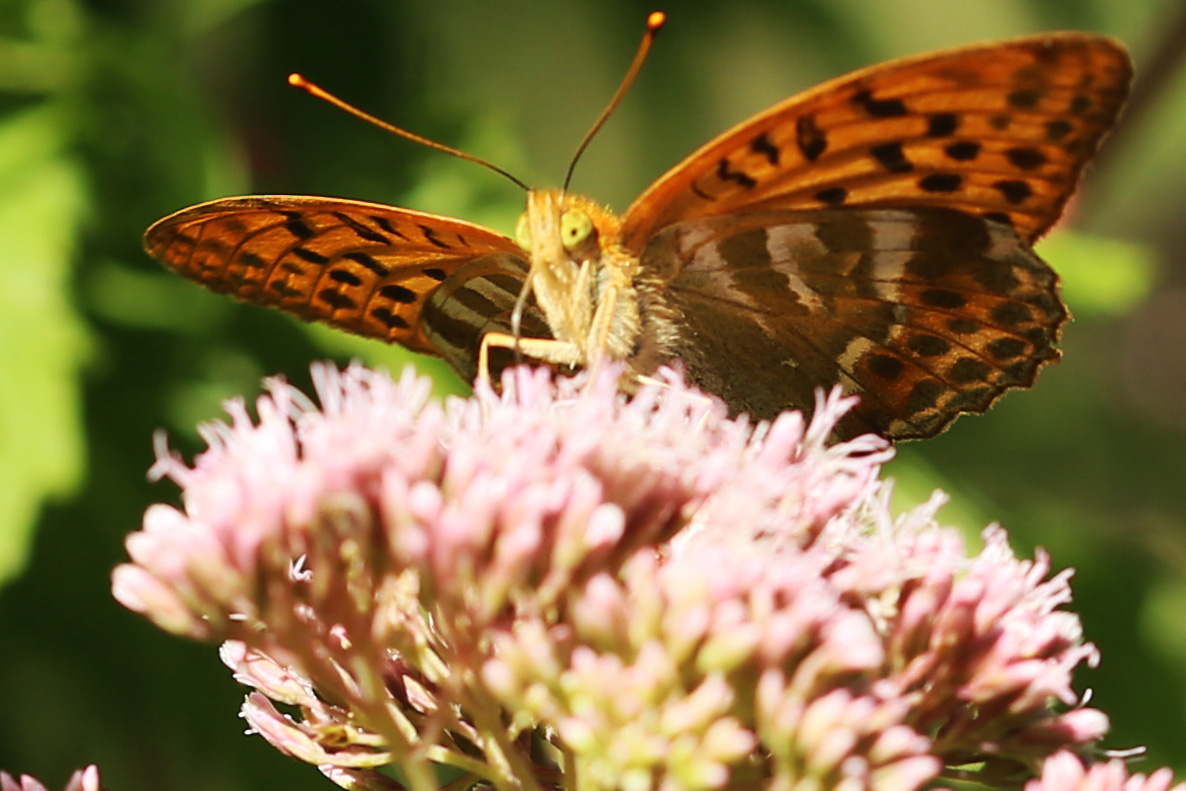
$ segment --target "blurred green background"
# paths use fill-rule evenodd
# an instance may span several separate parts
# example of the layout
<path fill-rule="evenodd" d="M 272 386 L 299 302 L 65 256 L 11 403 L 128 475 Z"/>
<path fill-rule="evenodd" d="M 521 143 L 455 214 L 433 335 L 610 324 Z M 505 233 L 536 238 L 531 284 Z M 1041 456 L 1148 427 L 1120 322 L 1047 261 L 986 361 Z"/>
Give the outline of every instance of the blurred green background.
<path fill-rule="evenodd" d="M 221 398 L 257 392 L 260 377 L 278 372 L 306 385 L 310 360 L 358 358 L 398 369 L 406 358 L 398 351 L 212 295 L 164 271 L 140 250 L 140 234 L 152 221 L 190 203 L 249 191 L 323 194 L 381 201 L 458 216 L 510 231 L 523 202 L 519 190 L 486 171 L 384 134 L 286 85 L 286 74 L 297 70 L 375 114 L 492 160 L 535 185 L 555 185 L 574 146 L 622 77 L 651 6 L 623 0 L 590 3 L 339 0 L 0 0 L 0 581 L 0 768 L 36 774 L 58 788 L 73 767 L 97 761 L 109 787 L 123 791 L 330 787 L 318 773 L 243 735 L 237 710 L 242 694 L 210 647 L 173 639 L 116 605 L 109 594 L 109 570 L 125 558 L 122 541 L 151 501 L 176 501 L 175 487 L 146 482 L 153 431 L 162 427 L 186 454 L 198 449 L 194 424 L 219 416 Z M 1077 680 L 1114 719 L 1110 747 L 1150 746 L 1145 771 L 1168 762 L 1186 770 L 1186 281 L 1182 252 L 1186 190 L 1186 18 L 1182 4 L 1160 0 L 731 0 L 727 3 L 668 3 L 669 23 L 637 85 L 578 167 L 574 188 L 622 210 L 650 181 L 712 135 L 789 94 L 852 68 L 937 47 L 1049 29 L 1095 29 L 1128 41 L 1139 69 L 1138 99 L 1089 177 L 1067 223 L 1039 248 L 1065 279 L 1065 296 L 1077 318 L 1065 332 L 1065 361 L 1045 371 L 1034 391 L 1009 395 L 988 417 L 962 419 L 943 437 L 904 446 L 892 466 L 901 505 L 922 501 L 936 485 L 952 494 L 943 519 L 975 532 L 992 520 L 1006 525 L 1020 554 L 1047 547 L 1057 568 L 1075 567 L 1076 606 L 1104 661 Z M 464 389 L 444 375 L 442 390 Z"/>

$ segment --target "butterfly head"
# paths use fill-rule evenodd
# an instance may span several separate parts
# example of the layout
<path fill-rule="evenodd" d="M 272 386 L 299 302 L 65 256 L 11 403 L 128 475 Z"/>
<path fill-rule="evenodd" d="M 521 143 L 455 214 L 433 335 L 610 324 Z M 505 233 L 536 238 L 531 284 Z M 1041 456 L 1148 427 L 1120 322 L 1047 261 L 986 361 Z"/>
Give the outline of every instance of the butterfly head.
<path fill-rule="evenodd" d="M 587 334 L 596 305 L 596 290 L 604 246 L 612 244 L 617 235 L 618 222 L 614 215 L 587 198 L 553 189 L 529 191 L 526 210 L 516 224 L 515 241 L 529 256 L 531 266 L 523 288 L 533 293 L 559 340 L 580 342 Z"/>
<path fill-rule="evenodd" d="M 546 189 L 529 191 L 526 209 L 517 222 L 514 241 L 525 251 L 531 254 L 533 265 L 541 261 L 568 261 L 577 268 L 585 261 L 595 259 L 599 254 L 601 238 L 608 233 L 611 237 L 616 232 L 617 222 L 613 215 L 587 198 L 557 190 Z"/>

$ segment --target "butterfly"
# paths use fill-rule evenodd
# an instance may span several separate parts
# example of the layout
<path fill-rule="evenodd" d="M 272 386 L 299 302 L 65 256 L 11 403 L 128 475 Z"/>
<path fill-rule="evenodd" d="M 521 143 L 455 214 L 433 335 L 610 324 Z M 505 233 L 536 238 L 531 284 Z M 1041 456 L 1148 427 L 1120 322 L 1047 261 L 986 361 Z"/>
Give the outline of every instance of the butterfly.
<path fill-rule="evenodd" d="M 1009 388 L 1031 386 L 1040 367 L 1060 357 L 1056 344 L 1068 313 L 1058 293 L 1058 276 L 1031 247 L 1059 218 L 1083 170 L 1119 114 L 1132 74 L 1124 46 L 1107 37 L 1083 33 L 1051 33 L 903 58 L 850 73 L 793 96 L 723 132 L 659 178 L 619 217 L 588 198 L 559 189 L 531 189 L 513 238 L 465 221 L 364 201 L 304 196 L 245 196 L 203 203 L 170 215 L 147 229 L 145 249 L 171 269 L 215 291 L 440 357 L 470 380 L 517 356 L 568 371 L 615 359 L 624 366 L 628 384 L 678 360 L 688 380 L 723 399 L 733 412 L 768 419 L 788 408 L 810 409 L 817 389 L 838 385 L 861 399 L 836 432 L 843 437 L 871 431 L 894 440 L 933 436 L 963 412 L 984 412 Z"/>

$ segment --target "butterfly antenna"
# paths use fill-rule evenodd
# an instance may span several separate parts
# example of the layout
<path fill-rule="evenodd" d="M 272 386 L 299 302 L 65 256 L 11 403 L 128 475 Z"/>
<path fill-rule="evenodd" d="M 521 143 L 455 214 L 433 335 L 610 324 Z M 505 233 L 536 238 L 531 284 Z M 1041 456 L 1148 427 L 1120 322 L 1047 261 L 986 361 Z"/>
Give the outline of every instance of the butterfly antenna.
<path fill-rule="evenodd" d="M 645 61 L 657 33 L 665 23 L 666 15 L 660 11 L 655 11 L 648 16 L 642 40 L 631 64 L 624 78 L 608 104 L 583 138 L 570 162 L 563 184 L 563 191 L 567 192 L 576 164 L 591 141 L 625 96 Z"/>
<path fill-rule="evenodd" d="M 288 76 L 289 84 L 305 91 L 315 97 L 323 100 L 373 125 L 411 141 L 474 163 L 503 176 L 525 191 L 530 191 L 529 187 L 509 172 L 479 157 L 421 136 L 378 118 L 348 103 L 311 82 L 299 74 L 293 73 Z"/>

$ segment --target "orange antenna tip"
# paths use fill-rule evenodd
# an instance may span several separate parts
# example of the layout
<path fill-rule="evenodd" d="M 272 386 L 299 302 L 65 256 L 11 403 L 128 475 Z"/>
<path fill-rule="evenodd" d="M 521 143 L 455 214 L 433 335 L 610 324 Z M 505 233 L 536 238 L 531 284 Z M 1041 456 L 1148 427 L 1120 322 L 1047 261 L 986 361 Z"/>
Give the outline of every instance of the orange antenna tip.
<path fill-rule="evenodd" d="M 569 163 L 562 189 L 567 191 L 577 163 L 590 142 L 619 104 L 632 84 L 646 59 L 648 53 L 658 31 L 666 21 L 665 12 L 655 11 L 648 15 L 645 31 L 634 58 L 617 90 L 605 108 L 581 141 Z"/>
<path fill-rule="evenodd" d="M 305 87 L 306 81 L 301 74 L 293 72 L 288 77 L 288 83 L 295 87 Z"/>

